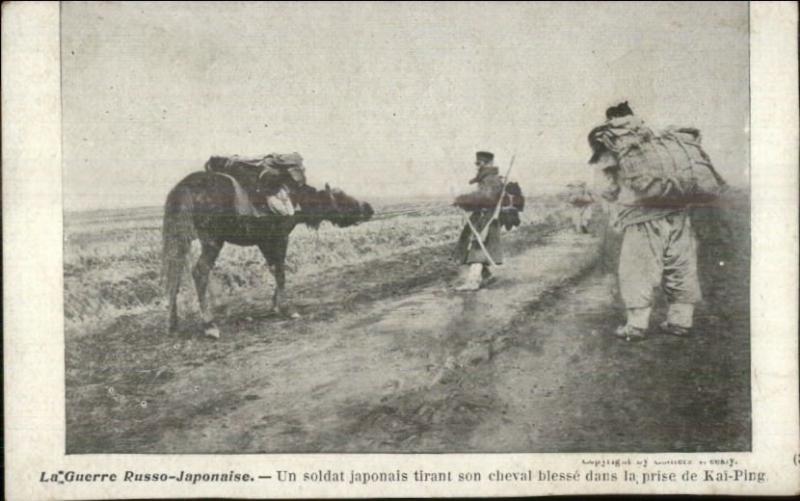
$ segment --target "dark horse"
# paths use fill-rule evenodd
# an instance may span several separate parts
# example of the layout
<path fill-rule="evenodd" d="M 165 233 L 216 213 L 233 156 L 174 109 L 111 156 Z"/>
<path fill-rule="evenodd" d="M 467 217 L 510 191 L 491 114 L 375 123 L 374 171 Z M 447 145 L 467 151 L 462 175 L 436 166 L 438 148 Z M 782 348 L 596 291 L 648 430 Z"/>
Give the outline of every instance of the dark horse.
<path fill-rule="evenodd" d="M 290 196 L 294 206 L 298 208 L 294 215 L 279 215 L 265 211 L 259 215 L 243 215 L 236 209 L 234 185 L 229 178 L 209 172 L 194 172 L 181 181 L 170 191 L 166 201 L 163 229 L 163 258 L 167 292 L 169 299 L 169 332 L 176 332 L 178 324 L 177 297 L 183 272 L 186 267 L 192 240 L 199 239 L 203 251 L 192 270 L 206 336 L 219 337 L 219 330 L 215 323 L 206 295 L 210 272 L 225 243 L 258 247 L 276 281 L 273 303 L 274 309 L 285 315 L 297 318 L 296 312 L 285 304 L 284 294 L 285 282 L 285 261 L 290 234 L 298 223 L 316 227 L 326 220 L 339 227 L 346 227 L 370 219 L 374 211 L 368 203 L 362 203 L 340 191 L 326 186 L 324 191 L 306 185 L 294 187 Z M 260 187 L 256 186 L 252 201 L 255 208 L 265 208 L 266 204 L 258 204 Z"/>

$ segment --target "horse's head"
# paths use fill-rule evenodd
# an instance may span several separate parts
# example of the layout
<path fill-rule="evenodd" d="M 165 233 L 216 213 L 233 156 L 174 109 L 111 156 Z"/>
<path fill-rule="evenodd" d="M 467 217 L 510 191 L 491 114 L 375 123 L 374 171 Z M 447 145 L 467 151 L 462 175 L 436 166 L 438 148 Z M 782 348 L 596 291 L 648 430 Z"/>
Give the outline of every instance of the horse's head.
<path fill-rule="evenodd" d="M 326 183 L 325 190 L 316 190 L 308 185 L 295 193 L 293 201 L 300 206 L 299 217 L 302 223 L 317 227 L 322 221 L 326 220 L 339 227 L 351 226 L 370 219 L 374 213 L 373 209 L 369 203 L 359 201 L 336 188 L 331 188 Z"/>
<path fill-rule="evenodd" d="M 326 183 L 325 190 L 327 200 L 331 203 L 328 207 L 330 216 L 329 220 L 334 224 L 341 227 L 349 226 L 369 220 L 374 213 L 373 209 L 369 203 L 359 201 L 338 189 L 333 189 Z"/>

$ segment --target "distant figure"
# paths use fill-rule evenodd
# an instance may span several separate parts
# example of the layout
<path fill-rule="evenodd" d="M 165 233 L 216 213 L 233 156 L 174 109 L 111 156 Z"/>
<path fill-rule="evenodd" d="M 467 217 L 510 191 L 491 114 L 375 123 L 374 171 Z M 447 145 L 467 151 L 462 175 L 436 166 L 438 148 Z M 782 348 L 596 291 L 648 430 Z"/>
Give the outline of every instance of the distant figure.
<path fill-rule="evenodd" d="M 477 190 L 457 197 L 455 205 L 471 213 L 469 219 L 478 234 L 489 224 L 484 244 L 485 251 L 478 242 L 475 232 L 467 224 L 463 229 L 456 247 L 454 257 L 458 263 L 467 266 L 463 283 L 455 289 L 461 291 L 475 291 L 491 280 L 490 261 L 487 252 L 496 265 L 503 262 L 503 252 L 500 235 L 500 221 L 492 218 L 497 203 L 503 191 L 504 182 L 499 173 L 498 167 L 494 166 L 494 156 L 492 152 L 480 151 L 476 154 L 477 175 L 468 182 L 479 185 Z"/>
<path fill-rule="evenodd" d="M 572 208 L 571 212 L 573 227 L 576 233 L 581 234 L 589 233 L 589 223 L 592 215 L 593 205 L 595 202 L 594 197 L 588 189 L 585 182 L 581 182 L 568 185 L 569 190 L 569 198 L 568 202 Z"/>
<path fill-rule="evenodd" d="M 616 336 L 629 341 L 644 339 L 649 325 L 655 287 L 662 286 L 669 304 L 666 321 L 660 325 L 663 332 L 678 336 L 688 336 L 693 325 L 694 306 L 702 299 L 697 270 L 697 244 L 689 213 L 689 207 L 710 203 L 726 186 L 700 145 L 700 132 L 690 128 L 672 128 L 655 135 L 634 113 L 626 101 L 606 110 L 606 122 L 592 130 L 588 140 L 594 153 L 589 163 L 595 168 L 601 185 L 600 196 L 616 205 L 613 224 L 623 233 L 618 270 L 620 293 L 627 309 L 627 323 L 616 330 Z"/>

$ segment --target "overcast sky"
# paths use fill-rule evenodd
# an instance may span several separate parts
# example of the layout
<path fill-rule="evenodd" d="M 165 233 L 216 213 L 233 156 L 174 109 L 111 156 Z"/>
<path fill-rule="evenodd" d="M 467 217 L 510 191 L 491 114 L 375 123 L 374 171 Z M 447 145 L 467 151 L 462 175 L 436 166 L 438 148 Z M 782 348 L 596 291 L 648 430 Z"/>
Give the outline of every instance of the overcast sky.
<path fill-rule="evenodd" d="M 310 185 L 329 183 L 365 200 L 395 196 L 453 194 L 470 189 L 475 149 L 493 150 L 503 171 L 516 151 L 515 177 L 527 192 L 552 188 L 587 175 L 587 132 L 604 118 L 605 107 L 628 99 L 635 112 L 656 128 L 672 124 L 700 127 L 707 150 L 723 175 L 735 184 L 746 184 L 749 152 L 748 3 L 357 3 L 75 3 L 62 3 L 62 40 L 64 197 L 66 209 L 159 205 L 174 184 L 216 154 L 256 154 L 297 151 L 304 155 Z"/>

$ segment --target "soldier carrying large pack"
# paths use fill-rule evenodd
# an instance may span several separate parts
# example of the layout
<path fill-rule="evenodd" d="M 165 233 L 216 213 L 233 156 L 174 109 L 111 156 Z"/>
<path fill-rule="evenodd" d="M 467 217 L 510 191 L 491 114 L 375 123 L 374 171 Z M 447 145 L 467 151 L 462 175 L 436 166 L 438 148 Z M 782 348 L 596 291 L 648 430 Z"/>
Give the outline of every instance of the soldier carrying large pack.
<path fill-rule="evenodd" d="M 478 185 L 478 190 L 458 196 L 453 205 L 471 213 L 467 222 L 462 231 L 454 253 L 454 259 L 460 264 L 467 266 L 466 275 L 463 282 L 456 290 L 463 291 L 473 291 L 490 282 L 492 277 L 490 266 L 503 263 L 503 251 L 499 228 L 504 227 L 508 230 L 520 225 L 519 213 L 524 209 L 524 198 L 518 183 L 510 183 L 499 175 L 499 170 L 494 164 L 494 156 L 491 152 L 478 151 L 475 164 L 478 168 L 476 175 L 469 183 Z"/>
<path fill-rule="evenodd" d="M 701 147 L 699 130 L 690 128 L 670 128 L 658 134 L 647 127 L 625 102 L 607 109 L 605 122 L 591 131 L 588 139 L 593 152 L 590 163 L 594 168 L 601 185 L 601 197 L 618 205 L 613 225 L 624 233 L 618 270 L 620 293 L 626 308 L 627 322 L 616 330 L 616 336 L 630 341 L 644 339 L 649 325 L 655 287 L 662 286 L 669 304 L 666 320 L 660 326 L 665 333 L 680 336 L 688 335 L 693 325 L 694 305 L 702 299 L 697 270 L 697 244 L 689 212 L 690 207 L 711 204 L 727 186 Z"/>

